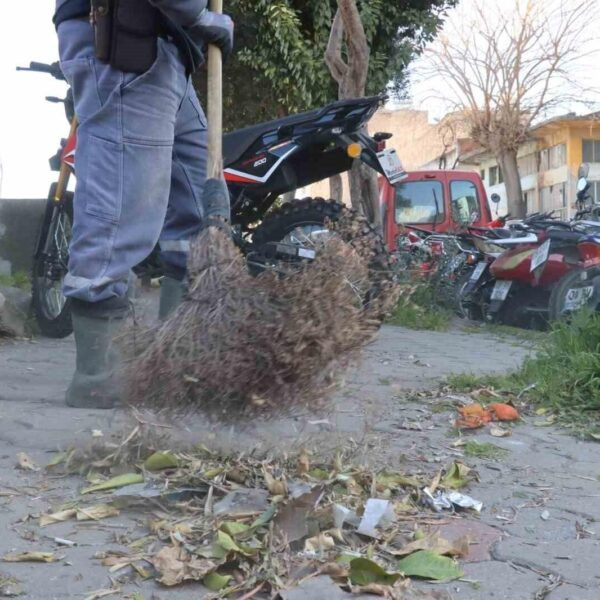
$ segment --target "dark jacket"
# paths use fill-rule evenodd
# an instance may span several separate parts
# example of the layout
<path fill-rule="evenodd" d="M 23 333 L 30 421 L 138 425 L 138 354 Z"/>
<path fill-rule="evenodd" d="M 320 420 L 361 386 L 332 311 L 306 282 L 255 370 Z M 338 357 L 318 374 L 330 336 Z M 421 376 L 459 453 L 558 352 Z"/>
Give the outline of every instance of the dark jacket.
<path fill-rule="evenodd" d="M 194 71 L 204 60 L 201 47 L 195 44 L 183 28 L 192 26 L 207 7 L 208 0 L 147 0 L 163 14 L 163 26 L 166 33 L 172 36 L 183 55 L 187 67 L 190 72 Z M 90 0 L 56 0 L 56 9 L 53 21 L 56 26 L 68 19 L 89 16 L 91 4 Z"/>

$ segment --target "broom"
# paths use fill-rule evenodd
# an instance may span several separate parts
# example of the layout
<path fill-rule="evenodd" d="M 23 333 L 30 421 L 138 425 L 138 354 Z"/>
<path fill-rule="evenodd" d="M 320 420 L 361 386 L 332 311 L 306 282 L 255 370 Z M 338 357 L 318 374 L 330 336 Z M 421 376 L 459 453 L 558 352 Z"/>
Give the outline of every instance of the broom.
<path fill-rule="evenodd" d="M 167 412 L 171 415 L 198 412 L 217 421 L 239 423 L 259 417 L 268 418 L 322 409 L 342 371 L 371 339 L 379 327 L 384 309 L 394 292 L 394 286 L 386 281 L 377 287 L 376 297 L 368 297 L 373 288 L 370 267 L 374 250 L 367 245 L 355 247 L 341 240 L 350 238 L 361 225 L 358 215 L 338 225 L 336 236 L 320 248 L 316 260 L 294 269 L 287 275 L 267 271 L 254 278 L 248 271 L 246 261 L 223 225 L 229 218 L 229 197 L 223 176 L 222 149 L 222 63 L 220 50 L 211 46 L 209 50 L 208 120 L 209 124 L 209 144 L 208 179 L 205 190 L 206 227 L 191 244 L 188 266 L 190 284 L 187 296 L 175 312 L 164 322 L 132 336 L 133 344 L 125 351 L 130 357 L 127 394 L 130 405 Z M 211 10 L 222 11 L 222 0 L 213 0 Z"/>

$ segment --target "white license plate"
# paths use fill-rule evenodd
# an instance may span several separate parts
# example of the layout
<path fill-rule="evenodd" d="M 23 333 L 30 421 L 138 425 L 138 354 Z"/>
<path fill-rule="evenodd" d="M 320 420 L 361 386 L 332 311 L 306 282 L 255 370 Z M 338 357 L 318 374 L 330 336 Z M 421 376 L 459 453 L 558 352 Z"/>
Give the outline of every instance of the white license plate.
<path fill-rule="evenodd" d="M 491 297 L 491 301 L 504 301 L 508 295 L 509 292 L 512 286 L 513 281 L 503 280 L 498 280 L 495 284 Z"/>
<path fill-rule="evenodd" d="M 550 246 L 550 240 L 547 240 L 536 250 L 532 257 L 531 262 L 531 272 L 535 271 L 539 267 L 543 265 L 547 262 L 549 254 Z"/>
<path fill-rule="evenodd" d="M 404 179 L 408 176 L 395 150 L 393 149 L 387 149 L 377 154 L 378 159 L 386 177 L 392 185 Z"/>
<path fill-rule="evenodd" d="M 574 311 L 584 306 L 594 293 L 594 286 L 588 286 L 584 287 L 571 289 L 567 292 L 564 309 L 567 311 Z"/>
<path fill-rule="evenodd" d="M 471 275 L 470 280 L 471 282 L 475 282 L 479 281 L 479 280 L 485 271 L 487 267 L 487 263 L 485 262 L 480 262 L 476 267 Z"/>

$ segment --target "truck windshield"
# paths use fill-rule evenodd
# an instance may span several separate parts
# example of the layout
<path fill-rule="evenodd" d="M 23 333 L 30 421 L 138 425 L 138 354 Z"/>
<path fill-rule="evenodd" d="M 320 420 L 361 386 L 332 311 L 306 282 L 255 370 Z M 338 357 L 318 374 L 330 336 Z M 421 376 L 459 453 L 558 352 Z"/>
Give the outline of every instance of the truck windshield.
<path fill-rule="evenodd" d="M 444 221 L 444 197 L 442 184 L 438 181 L 413 181 L 402 183 L 396 186 L 395 205 L 395 223 L 424 224 L 440 223 Z"/>

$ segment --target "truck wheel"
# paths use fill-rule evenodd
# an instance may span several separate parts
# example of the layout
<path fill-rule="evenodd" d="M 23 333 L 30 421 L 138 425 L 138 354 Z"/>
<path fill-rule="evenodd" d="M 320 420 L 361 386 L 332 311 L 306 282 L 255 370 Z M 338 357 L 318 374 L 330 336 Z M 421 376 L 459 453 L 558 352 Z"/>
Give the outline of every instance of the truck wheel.
<path fill-rule="evenodd" d="M 320 198 L 303 198 L 284 205 L 268 214 L 253 234 L 253 244 L 257 247 L 270 242 L 281 242 L 306 246 L 318 246 L 319 241 L 332 234 L 326 227 L 327 222 L 337 222 L 345 218 L 352 219 L 352 227 L 345 228 L 340 232 L 343 241 L 361 250 L 360 255 L 365 256 L 365 248 L 368 248 L 371 287 L 366 300 L 378 297 L 380 293 L 389 282 L 395 280 L 391 257 L 387 250 L 383 239 L 367 219 L 339 202 Z"/>
<path fill-rule="evenodd" d="M 586 269 L 577 269 L 566 274 L 556 285 L 552 291 L 549 303 L 549 318 L 551 322 L 569 318 L 576 311 L 586 307 L 597 312 L 600 308 L 600 267 L 591 267 Z"/>

